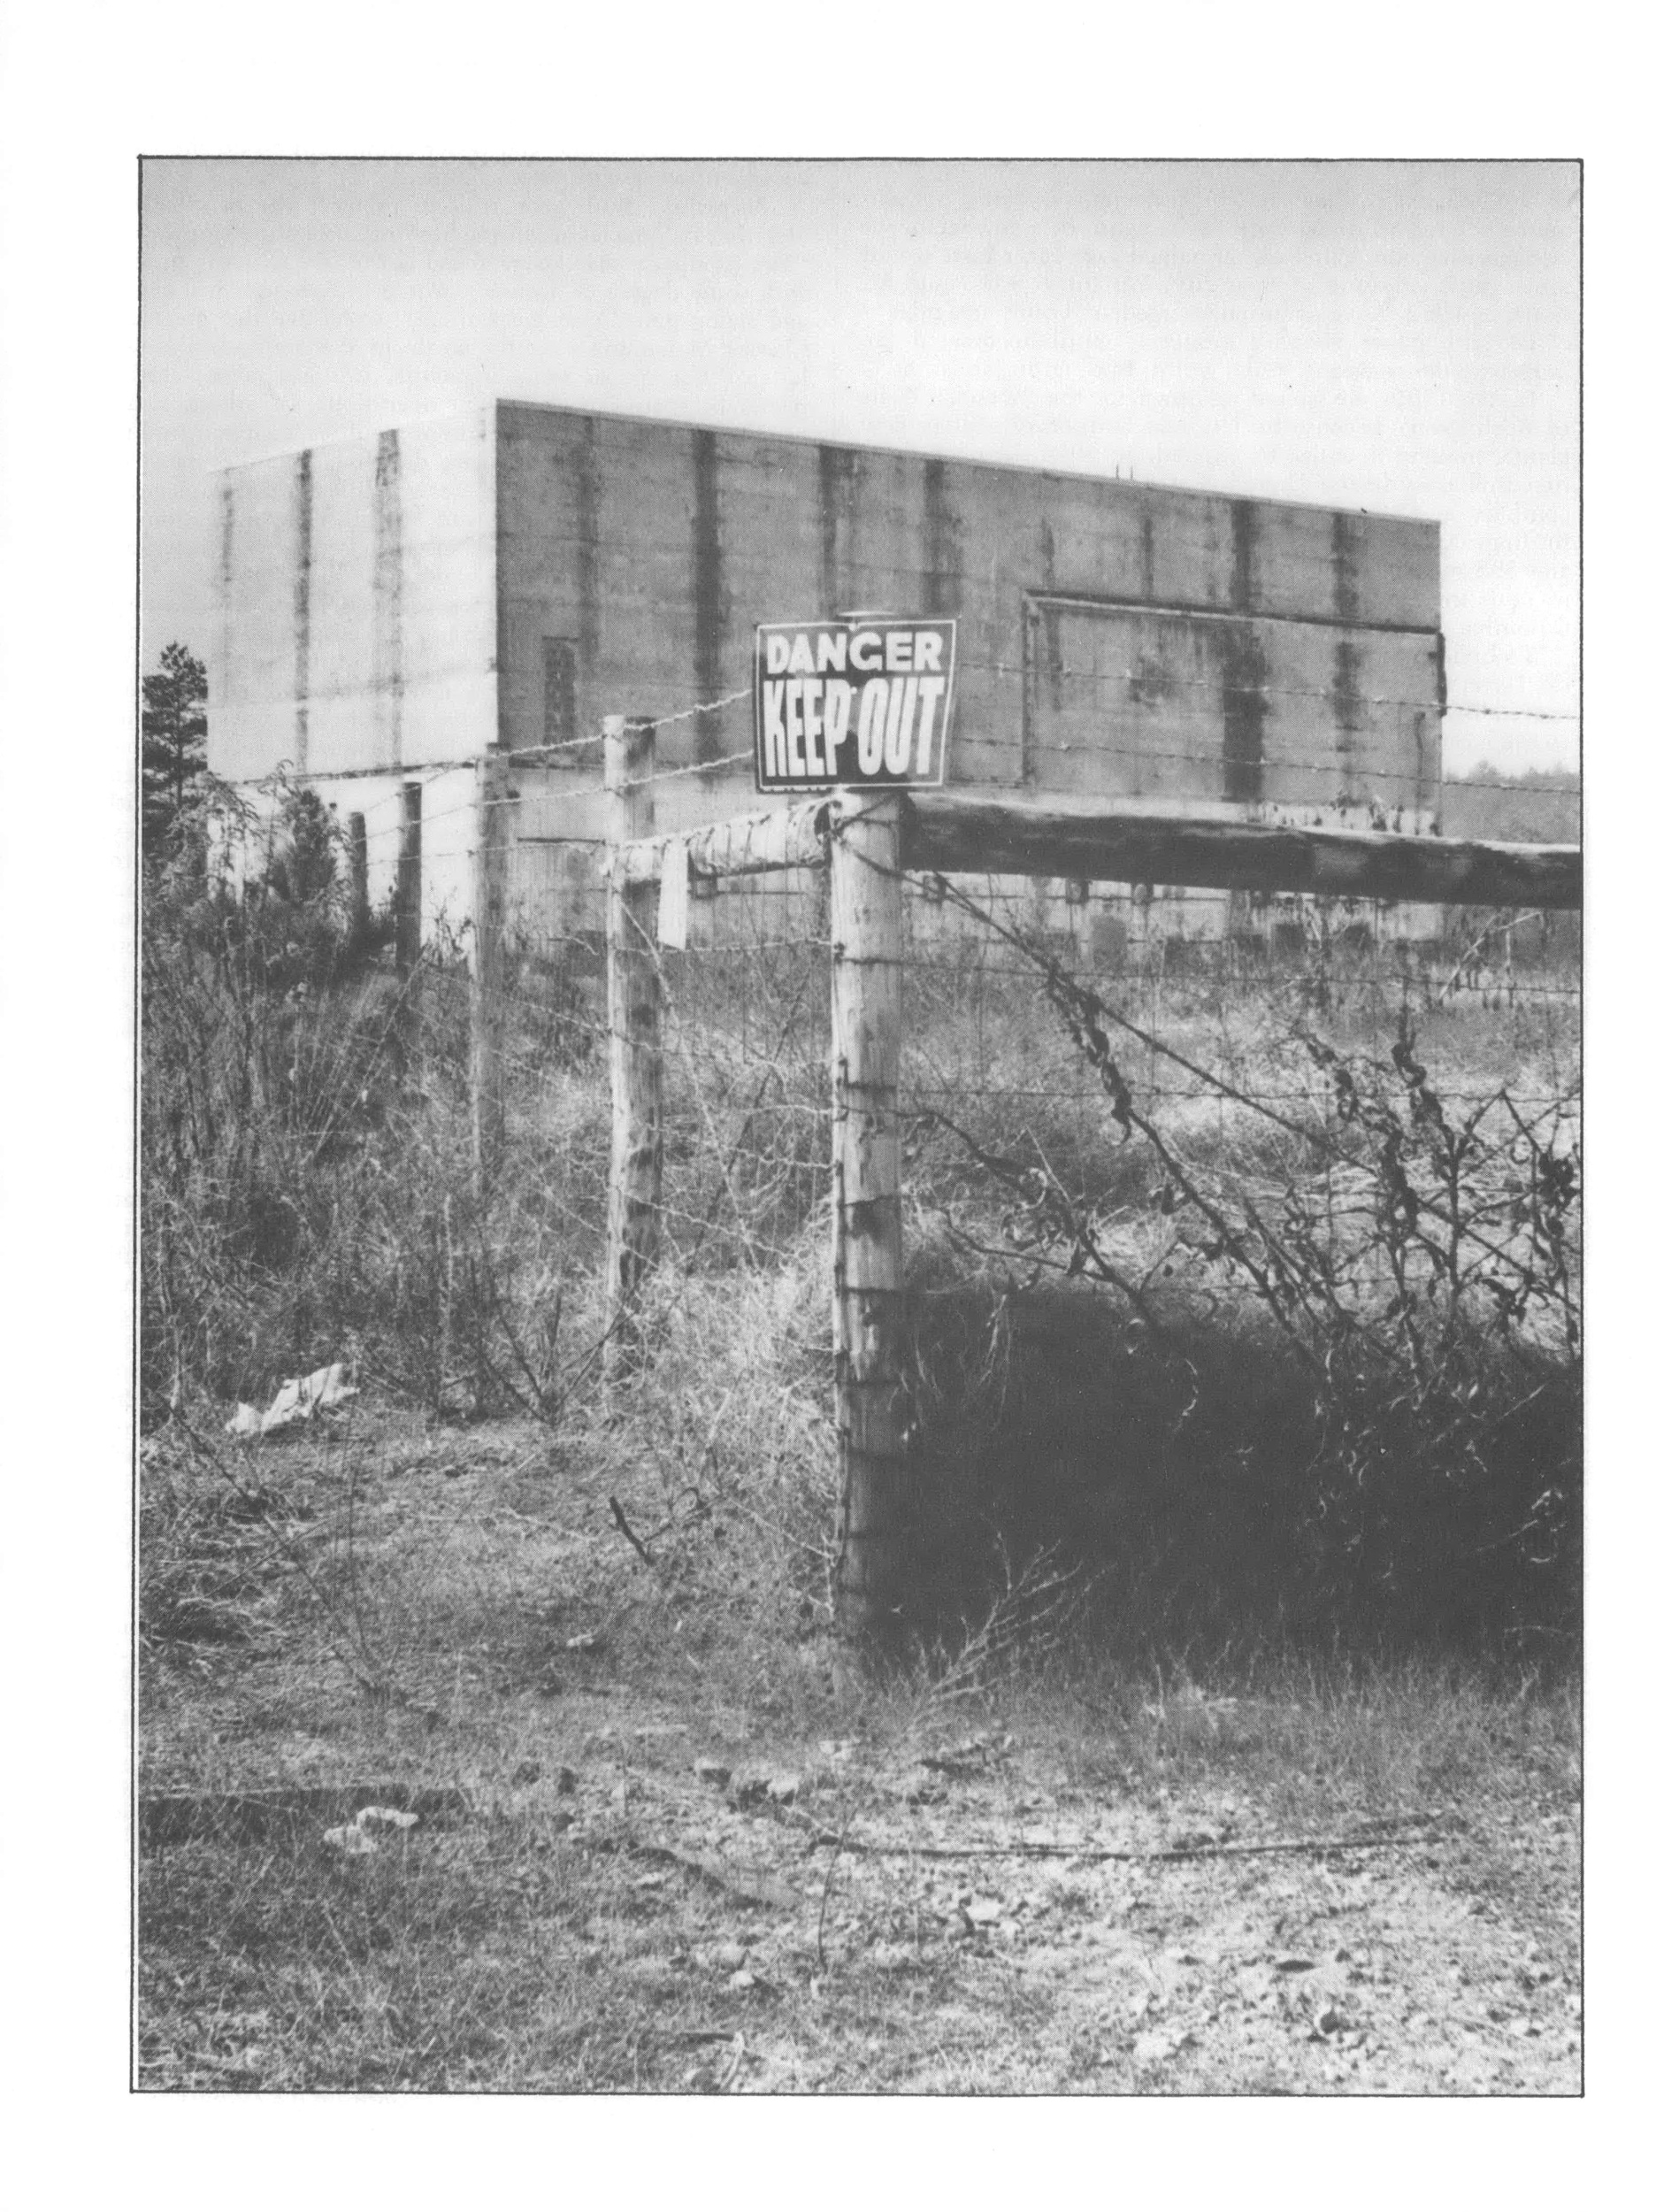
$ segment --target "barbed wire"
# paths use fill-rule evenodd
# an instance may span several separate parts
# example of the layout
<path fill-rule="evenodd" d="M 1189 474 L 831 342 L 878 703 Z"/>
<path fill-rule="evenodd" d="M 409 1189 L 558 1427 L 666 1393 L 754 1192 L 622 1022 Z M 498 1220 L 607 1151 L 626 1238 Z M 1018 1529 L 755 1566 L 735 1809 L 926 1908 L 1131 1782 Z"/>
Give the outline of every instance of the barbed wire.
<path fill-rule="evenodd" d="M 1160 667 L 1102 669 L 1031 659 L 1024 662 L 956 660 L 956 667 L 1036 685 L 1053 680 L 1151 688 L 1165 698 L 1190 691 L 1213 691 L 1234 698 L 1305 697 L 1353 706 L 1383 706 L 1436 714 L 1461 713 L 1478 717 L 1579 724 L 1583 717 L 1574 710 L 1531 709 L 1368 693 L 1341 686 L 1301 686 L 1254 682 L 1228 678 L 1210 679 L 1180 673 L 1164 684 Z"/>
<path fill-rule="evenodd" d="M 561 806 L 580 799 L 602 799 L 615 791 L 653 787 L 655 784 L 713 773 L 752 763 L 752 752 L 746 749 L 712 759 L 656 771 L 651 777 L 624 780 L 617 787 L 595 784 L 561 788 L 556 795 Z M 1223 772 L 1232 764 L 1221 755 L 1162 749 L 1149 749 L 1106 744 L 1024 748 L 1008 741 L 1000 748 L 1023 758 L 1031 751 L 1085 756 L 1091 753 L 1138 759 L 1175 760 Z M 1582 803 L 1578 787 L 1479 779 L 1445 777 L 1443 792 L 1473 789 L 1496 791 L 1517 796 L 1556 796 Z M 471 795 L 420 818 L 421 830 L 463 814 L 494 807 L 517 808 L 522 804 L 522 793 L 485 800 Z M 1273 759 L 1246 765 L 1262 774 L 1275 769 L 1308 770 L 1318 773 L 1346 775 L 1351 772 L 1338 763 Z M 279 771 L 259 780 L 257 787 L 275 798 L 284 783 L 330 781 L 325 774 L 299 779 Z M 1322 802 L 1238 802 L 1241 803 L 1325 804 L 1360 813 L 1372 811 L 1376 803 L 1369 799 Z M 1407 783 L 1419 780 L 1412 771 L 1372 767 L 1362 771 L 1370 780 Z M 402 823 L 395 821 L 365 829 L 370 845 L 402 835 Z M 361 812 L 364 817 L 401 805 L 401 794 L 389 793 Z M 594 832 L 591 837 L 568 836 L 543 841 L 603 843 L 602 834 Z M 1102 806 L 1119 795 L 1093 794 Z M 696 824 L 660 834 L 688 834 Z M 1166 798 L 1175 806 L 1183 795 L 1170 792 Z"/>
<path fill-rule="evenodd" d="M 419 781 L 477 768 L 491 760 L 528 765 L 602 750 L 605 740 L 602 731 L 526 747 L 489 748 L 422 762 L 318 770 L 281 762 L 265 777 L 301 784 L 334 783 L 387 777 Z M 1340 705 L 1577 724 L 1582 718 L 1574 712 L 1405 698 L 1340 687 L 1256 684 L 1191 677 L 1178 680 L 1181 690 L 1213 691 L 1230 698 L 1307 697 Z M 1023 758 L 1035 753 L 1089 754 L 1223 768 L 1229 764 L 1221 750 L 1115 744 L 1100 738 L 1054 742 L 1024 735 L 1014 740 L 957 734 L 956 741 L 978 749 L 999 747 Z M 956 666 L 1023 684 L 1052 680 L 1131 687 L 1150 681 L 1145 670 L 1103 670 L 967 659 Z M 630 728 L 665 728 L 705 718 L 754 696 L 751 684 L 660 716 L 625 717 Z M 624 780 L 622 790 L 672 777 L 714 774 L 752 759 L 747 747 L 712 758 L 656 770 L 650 778 Z M 1261 760 L 1233 764 L 1249 770 L 1284 769 L 1343 777 L 1353 772 L 1347 761 L 1261 755 Z M 1542 785 L 1529 780 L 1445 778 L 1457 787 L 1579 797 L 1577 786 Z M 1405 784 L 1421 782 L 1420 770 L 1362 764 L 1364 779 Z M 389 793 L 363 811 L 376 811 L 397 802 Z"/>

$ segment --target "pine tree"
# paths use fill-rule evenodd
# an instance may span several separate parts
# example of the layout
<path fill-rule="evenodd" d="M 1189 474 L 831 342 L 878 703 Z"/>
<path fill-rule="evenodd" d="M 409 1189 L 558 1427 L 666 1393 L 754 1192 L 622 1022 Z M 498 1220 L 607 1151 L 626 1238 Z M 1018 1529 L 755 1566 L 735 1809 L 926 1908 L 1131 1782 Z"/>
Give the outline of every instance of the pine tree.
<path fill-rule="evenodd" d="M 206 716 L 202 710 L 208 695 L 205 666 L 177 641 L 168 644 L 160 655 L 160 672 L 142 679 L 144 705 L 142 718 L 142 834 L 146 853 L 157 850 L 205 768 Z"/>

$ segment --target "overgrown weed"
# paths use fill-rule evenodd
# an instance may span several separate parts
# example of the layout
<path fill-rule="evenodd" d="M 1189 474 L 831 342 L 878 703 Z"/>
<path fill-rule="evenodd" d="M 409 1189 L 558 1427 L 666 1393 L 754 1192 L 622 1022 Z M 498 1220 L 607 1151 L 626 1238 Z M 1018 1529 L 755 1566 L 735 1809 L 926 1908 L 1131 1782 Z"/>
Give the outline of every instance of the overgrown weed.
<path fill-rule="evenodd" d="M 1546 999 L 1468 1010 L 1466 959 L 1435 996 L 1412 972 L 1389 1055 L 1374 1030 L 1398 995 L 1376 956 L 1327 941 L 1276 980 L 1169 969 L 1136 980 L 1126 1017 L 1042 944 L 996 926 L 1027 987 L 984 960 L 915 953 L 905 1105 L 912 1548 L 902 1623 L 906 1655 L 966 1651 L 1039 1561 L 1077 1591 L 1067 1630 L 1141 1663 L 1166 1652 L 1444 1641 L 1529 1659 L 1572 1649 L 1580 1563 L 1579 1185 L 1568 1034 Z M 290 794 L 249 879 L 215 875 L 208 833 L 149 876 L 144 1006 L 143 1400 L 152 1425 L 200 1394 L 259 1403 L 284 1376 L 343 1357 L 362 1384 L 446 1425 L 526 1416 L 613 1475 L 608 1494 L 649 1561 L 654 1619 L 724 1622 L 757 1675 L 827 1632 L 836 1474 L 827 1261 L 827 1099 L 819 946 L 743 947 L 740 962 L 669 955 L 671 1126 L 662 1251 L 644 1298 L 638 1370 L 600 1409 L 599 1265 L 608 1141 L 599 965 L 589 947 L 517 953 L 507 1165 L 479 1198 L 470 1155 L 464 966 L 439 942 L 416 979 L 379 964 L 385 921 L 352 910 L 329 823 Z M 151 1622 L 242 1601 L 203 1555 L 198 1587 L 180 1563 L 173 1616 L 155 1578 Z M 145 1541 L 180 1562 L 211 1516 L 157 1496 Z M 482 1613 L 508 1546 L 479 1558 L 461 1610 Z"/>

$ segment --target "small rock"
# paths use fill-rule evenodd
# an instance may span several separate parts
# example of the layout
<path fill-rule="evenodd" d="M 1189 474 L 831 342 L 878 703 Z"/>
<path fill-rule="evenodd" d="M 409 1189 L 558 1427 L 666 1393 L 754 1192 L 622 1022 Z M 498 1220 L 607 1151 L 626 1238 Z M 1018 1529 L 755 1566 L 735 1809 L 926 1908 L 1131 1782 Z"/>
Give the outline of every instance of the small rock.
<path fill-rule="evenodd" d="M 354 1823 L 326 1830 L 322 1838 L 325 1844 L 349 1855 L 366 1855 L 378 1850 L 379 1847 L 371 1835 Z"/>
<path fill-rule="evenodd" d="M 733 1972 L 730 1975 L 726 1986 L 732 1992 L 743 1992 L 752 1990 L 756 1985 L 756 1977 L 752 1971 L 743 1969 Z"/>
<path fill-rule="evenodd" d="M 356 1824 L 364 1830 L 387 1829 L 407 1832 L 418 1824 L 419 1816 L 412 1812 L 376 1805 L 370 1805 L 360 1809 L 356 1816 Z"/>
<path fill-rule="evenodd" d="M 580 1655 L 592 1655 L 602 1649 L 603 1640 L 598 1632 L 594 1632 L 571 1636 L 564 1640 L 563 1648 L 566 1653 Z"/>
<path fill-rule="evenodd" d="M 715 1758 L 702 1756 L 695 1761 L 694 1770 L 697 1778 L 713 1786 L 723 1787 L 730 1782 L 731 1768 Z"/>
<path fill-rule="evenodd" d="M 1317 2034 L 1325 2037 L 1333 2035 L 1343 2024 L 1340 2014 L 1332 2003 L 1324 2003 L 1316 2008 L 1313 2016 L 1313 2025 Z"/>
<path fill-rule="evenodd" d="M 1133 2045 L 1132 2055 L 1136 2063 L 1153 2064 L 1162 2062 L 1174 2055 L 1190 2040 L 1188 2032 L 1168 2030 L 1149 2031 L 1138 2036 Z"/>
<path fill-rule="evenodd" d="M 798 1797 L 801 1785 L 798 1773 L 786 1772 L 768 1777 L 766 1783 L 766 1793 L 773 1802 L 788 1803 Z"/>
<path fill-rule="evenodd" d="M 906 1776 L 898 1786 L 903 1802 L 912 1805 L 932 1805 L 947 1801 L 948 1792 L 947 1783 L 924 1772 Z"/>
<path fill-rule="evenodd" d="M 724 1940 L 713 1947 L 709 1955 L 712 1966 L 727 1972 L 738 1971 L 743 1967 L 747 1955 L 746 1947 L 738 1941 Z"/>
<path fill-rule="evenodd" d="M 961 1909 L 969 1924 L 975 1929 L 988 1927 L 998 1922 L 1001 1918 L 1002 1908 L 998 1901 L 971 1897 L 963 1901 Z"/>

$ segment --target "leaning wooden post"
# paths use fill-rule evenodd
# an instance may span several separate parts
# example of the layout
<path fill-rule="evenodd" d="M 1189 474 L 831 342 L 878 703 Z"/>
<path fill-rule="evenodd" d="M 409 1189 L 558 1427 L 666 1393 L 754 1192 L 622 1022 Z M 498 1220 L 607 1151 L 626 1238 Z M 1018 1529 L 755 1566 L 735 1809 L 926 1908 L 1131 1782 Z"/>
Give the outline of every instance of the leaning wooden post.
<path fill-rule="evenodd" d="M 507 757 L 493 747 L 480 757 L 477 767 L 472 893 L 472 973 L 470 1071 L 474 1191 L 480 1206 L 504 1150 L 505 1113 L 502 1047 L 505 1010 L 504 943 L 510 851 L 510 788 Z"/>
<path fill-rule="evenodd" d="M 853 1634 L 888 1623 L 897 1606 L 907 1512 L 901 1388 L 902 1261 L 898 1088 L 901 1060 L 902 889 L 898 794 L 841 795 L 834 804 L 831 843 L 832 1041 L 834 1226 L 833 1275 L 835 1395 L 840 1482 L 835 1595 L 841 1626 Z"/>
<path fill-rule="evenodd" d="M 611 716 L 603 723 L 609 860 L 606 919 L 612 1115 L 612 1144 L 608 1205 L 604 1371 L 607 1386 L 625 1375 L 637 1356 L 636 1307 L 643 1277 L 653 1257 L 658 1239 L 663 1157 L 663 1069 L 660 977 L 654 955 L 656 884 L 623 884 L 617 864 L 623 847 L 654 833 L 655 726 Z"/>

